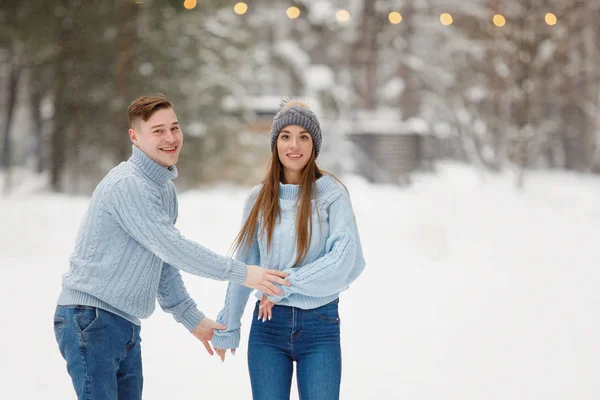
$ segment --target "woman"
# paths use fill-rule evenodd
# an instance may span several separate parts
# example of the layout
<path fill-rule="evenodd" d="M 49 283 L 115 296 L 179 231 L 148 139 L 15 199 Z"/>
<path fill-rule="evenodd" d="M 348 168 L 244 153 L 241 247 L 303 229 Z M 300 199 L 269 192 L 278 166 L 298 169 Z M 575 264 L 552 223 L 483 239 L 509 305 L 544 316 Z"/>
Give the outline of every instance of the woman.
<path fill-rule="evenodd" d="M 254 400 L 289 399 L 294 360 L 297 366 L 297 384 L 301 400 L 327 399 L 339 399 L 341 374 L 340 321 L 338 313 L 338 294 L 359 276 L 365 265 L 358 231 L 348 192 L 336 178 L 318 168 L 315 161 L 320 151 L 322 138 L 319 121 L 305 103 L 297 100 L 289 100 L 283 102 L 273 121 L 270 138 L 272 156 L 267 175 L 262 184 L 253 190 L 245 204 L 242 228 L 235 242 L 236 258 L 243 262 L 286 271 L 291 286 L 278 286 L 283 292 L 283 296 L 267 296 L 259 292 L 248 343 L 248 363 Z M 251 290 L 237 284 L 229 284 L 224 307 L 216 319 L 228 328 L 223 331 L 216 331 L 211 342 L 223 361 L 228 348 L 234 353 L 240 342 L 240 321 Z"/>

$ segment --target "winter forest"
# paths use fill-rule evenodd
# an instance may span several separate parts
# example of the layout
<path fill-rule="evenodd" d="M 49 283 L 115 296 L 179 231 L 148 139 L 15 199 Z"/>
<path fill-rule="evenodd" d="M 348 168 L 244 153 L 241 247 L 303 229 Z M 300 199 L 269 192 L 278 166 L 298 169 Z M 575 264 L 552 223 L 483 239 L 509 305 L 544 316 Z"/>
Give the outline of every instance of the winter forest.
<path fill-rule="evenodd" d="M 356 167 L 337 161 L 346 151 L 357 159 L 369 158 L 349 136 L 356 133 L 415 134 L 425 138 L 426 160 L 453 159 L 490 171 L 515 170 L 516 185 L 522 186 L 528 169 L 561 169 L 592 173 L 600 172 L 598 108 L 600 104 L 599 2 L 546 0 L 398 0 L 376 1 L 346 0 L 256 0 L 238 5 L 230 1 L 131 0 L 63 0 L 51 2 L 3 1 L 0 17 L 4 28 L 0 33 L 1 141 L 0 162 L 7 177 L 17 167 L 46 175 L 52 191 L 88 193 L 113 164 L 127 157 L 130 151 L 125 108 L 137 95 L 161 92 L 173 100 L 187 137 L 181 164 L 185 185 L 226 180 L 246 183 L 256 181 L 262 170 L 247 178 L 261 157 L 254 145 L 261 115 L 269 115 L 282 97 L 301 96 L 312 100 L 331 138 L 322 158 L 335 173 Z M 431 169 L 435 162 L 422 162 L 414 168 Z M 361 162 L 378 164 L 372 157 Z"/>
<path fill-rule="evenodd" d="M 226 256 L 239 230 L 245 198 L 264 176 L 268 162 L 270 126 L 283 98 L 302 97 L 319 118 L 324 136 L 318 166 L 337 175 L 350 192 L 366 263 L 364 273 L 339 296 L 343 361 L 342 400 L 397 400 L 595 400 L 600 398 L 598 367 L 600 352 L 598 237 L 600 218 L 600 0 L 194 0 L 2 0 L 0 4 L 0 300 L 3 307 L 3 328 L 0 334 L 0 399 L 76 398 L 52 329 L 52 320 L 77 233 L 96 185 L 112 168 L 132 155 L 126 108 L 137 96 L 162 93 L 172 101 L 185 138 L 177 166 L 178 228 L 185 237 Z M 249 301 L 243 318 L 239 352 L 223 363 L 159 307 L 142 325 L 145 399 L 251 399 L 246 356 L 253 301 Z M 208 317 L 215 318 L 223 304 L 227 283 L 198 277 L 182 273 L 189 294 Z M 294 385 L 291 399 L 299 399 Z"/>

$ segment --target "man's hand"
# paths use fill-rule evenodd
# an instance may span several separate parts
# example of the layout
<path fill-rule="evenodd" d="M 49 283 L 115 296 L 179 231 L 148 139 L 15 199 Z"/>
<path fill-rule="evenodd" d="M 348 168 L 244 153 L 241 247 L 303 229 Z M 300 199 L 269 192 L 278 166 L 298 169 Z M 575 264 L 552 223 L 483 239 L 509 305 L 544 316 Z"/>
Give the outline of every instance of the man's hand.
<path fill-rule="evenodd" d="M 214 329 L 225 330 L 226 327 L 208 318 L 204 317 L 197 326 L 192 333 L 195 337 L 199 339 L 204 345 L 208 353 L 212 356 L 214 353 L 209 342 L 212 338 L 214 333 Z"/>
<path fill-rule="evenodd" d="M 260 320 L 262 316 L 262 319 L 264 323 L 266 319 L 271 320 L 272 316 L 272 309 L 274 305 L 274 303 L 269 300 L 265 294 L 263 294 L 261 300 L 259 307 L 258 318 L 258 320 Z"/>
<path fill-rule="evenodd" d="M 223 349 L 215 348 L 216 353 L 218 354 L 222 361 L 223 362 L 225 361 L 226 349 Z M 237 349 L 230 349 L 232 355 L 235 355 L 235 350 Z"/>
<path fill-rule="evenodd" d="M 281 271 L 269 269 L 265 269 L 258 266 L 250 265 L 247 268 L 247 277 L 243 285 L 258 290 L 269 295 L 283 295 L 282 291 L 276 287 L 273 283 L 276 283 L 287 286 L 291 285 L 285 278 L 289 275 Z"/>

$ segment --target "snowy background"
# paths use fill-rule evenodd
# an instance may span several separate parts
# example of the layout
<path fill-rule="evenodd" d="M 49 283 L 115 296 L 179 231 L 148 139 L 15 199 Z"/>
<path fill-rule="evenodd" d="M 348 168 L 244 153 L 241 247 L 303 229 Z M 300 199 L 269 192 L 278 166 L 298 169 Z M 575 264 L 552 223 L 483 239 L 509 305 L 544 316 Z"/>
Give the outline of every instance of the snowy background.
<path fill-rule="evenodd" d="M 567 173 L 532 172 L 523 191 L 514 190 L 514 178 L 508 173 L 497 175 L 484 174 L 467 167 L 444 163 L 435 175 L 417 174 L 411 188 L 370 184 L 355 176 L 342 176 L 351 191 L 367 262 L 365 273 L 341 298 L 343 360 L 342 399 L 361 400 L 375 396 L 382 399 L 455 400 L 503 399 L 550 400 L 566 399 L 589 400 L 600 398 L 599 368 L 600 350 L 598 242 L 600 179 Z M 0 301 L 4 308 L 1 338 L 0 386 L 3 399 L 76 399 L 56 344 L 52 327 L 54 307 L 79 223 L 89 198 L 36 192 L 37 182 L 25 178 L 10 196 L 0 198 Z M 211 358 L 197 340 L 160 309 L 142 324 L 145 377 L 144 399 L 196 399 L 201 398 L 250 399 L 250 385 L 245 361 L 251 302 L 243 321 L 241 349 L 234 358 L 229 353 L 224 364 L 215 356 Z M 248 187 L 221 185 L 180 193 L 180 216 L 178 226 L 185 235 L 225 255 L 235 236 Z M 189 291 L 208 315 L 214 317 L 222 305 L 226 284 L 184 275 Z M 291 398 L 298 398 L 294 386 Z"/>
<path fill-rule="evenodd" d="M 600 174 L 600 42 L 600 1 L 486 0 L 252 0 L 241 10 L 228 0 L 105 0 L 91 3 L 86 0 L 63 0 L 54 2 L 10 1 L 0 8 L 0 120 L 0 168 L 9 177 L 13 169 L 25 167 L 51 176 L 49 186 L 53 191 L 86 196 L 111 167 L 130 156 L 131 144 L 127 136 L 126 108 L 137 96 L 162 92 L 172 101 L 187 139 L 177 166 L 182 173 L 177 185 L 181 190 L 224 181 L 253 186 L 262 178 L 268 156 L 267 135 L 281 99 L 290 96 L 304 97 L 315 111 L 325 131 L 321 160 L 331 164 L 322 166 L 338 174 L 350 172 L 352 167 L 337 160 L 350 156 L 343 146 L 353 134 L 420 135 L 427 144 L 405 155 L 419 164 L 451 159 L 495 171 L 539 169 L 554 169 Z M 492 22 L 494 14 L 506 20 L 499 26 Z M 516 177 L 517 185 L 526 185 L 526 176 Z M 12 185 L 6 184 L 0 190 L 10 191 Z"/>
<path fill-rule="evenodd" d="M 4 310 L 0 340 L 0 399 L 75 399 L 72 387 L 54 338 L 52 319 L 62 274 L 67 271 L 76 232 L 94 187 L 108 171 L 132 153 L 125 110 L 135 97 L 160 91 L 172 99 L 185 136 L 176 184 L 180 193 L 179 227 L 185 236 L 225 255 L 237 233 L 245 196 L 262 178 L 269 155 L 268 134 L 280 100 L 291 95 L 306 98 L 322 123 L 324 142 L 318 165 L 342 178 L 351 191 L 367 262 L 365 273 L 342 297 L 343 399 L 485 400 L 593 400 L 600 398 L 600 351 L 598 234 L 600 225 L 600 1 L 575 2 L 534 0 L 253 0 L 243 12 L 223 0 L 101 0 L 22 1 L 5 1 L 0 8 L 0 212 L 0 300 Z M 142 327 L 146 399 L 251 398 L 245 358 L 250 312 L 245 316 L 241 351 L 224 362 L 208 356 L 200 342 L 159 309 Z M 207 315 L 215 317 L 223 302 L 226 284 L 184 275 L 190 292 Z M 397 179 L 381 162 L 400 158 L 408 176 Z M 400 150 L 385 144 L 372 145 L 377 137 L 405 139 Z M 357 145 L 356 136 L 371 133 L 371 142 Z M 296 6 L 296 19 L 287 18 Z"/>

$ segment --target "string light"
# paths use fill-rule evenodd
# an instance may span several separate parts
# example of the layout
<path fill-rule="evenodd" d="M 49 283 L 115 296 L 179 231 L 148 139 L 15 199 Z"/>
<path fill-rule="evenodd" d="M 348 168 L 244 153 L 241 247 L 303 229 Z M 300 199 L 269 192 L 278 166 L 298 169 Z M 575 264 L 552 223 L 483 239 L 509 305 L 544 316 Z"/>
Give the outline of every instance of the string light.
<path fill-rule="evenodd" d="M 300 13 L 300 9 L 298 7 L 292 6 L 293 7 L 289 7 L 286 11 L 287 16 L 291 19 L 295 19 L 299 17 Z"/>
<path fill-rule="evenodd" d="M 451 25 L 453 23 L 453 19 L 451 15 L 448 13 L 444 13 L 440 15 L 440 22 L 445 26 Z"/>
<path fill-rule="evenodd" d="M 388 17 L 390 23 L 395 24 L 399 24 L 402 20 L 403 19 L 401 14 L 398 12 L 395 11 L 390 13 Z"/>
<path fill-rule="evenodd" d="M 493 17 L 493 21 L 494 25 L 498 27 L 502 27 L 506 24 L 506 20 L 504 16 L 501 14 L 495 14 Z"/>
<path fill-rule="evenodd" d="M 345 22 L 348 21 L 350 17 L 350 13 L 346 10 L 342 9 L 343 10 L 339 10 L 336 14 L 336 18 L 341 22 Z"/>
<path fill-rule="evenodd" d="M 246 3 L 242 2 L 238 2 L 234 7 L 234 12 L 239 15 L 242 15 L 246 13 L 248 9 L 248 5 Z"/>
<path fill-rule="evenodd" d="M 399 24 L 403 21 L 403 17 L 400 12 L 393 11 L 388 14 L 389 22 L 393 24 Z M 286 15 L 291 19 L 295 19 L 299 17 L 302 11 L 296 6 L 292 6 L 286 9 Z M 506 25 L 506 19 L 501 13 L 495 13 L 492 19 L 493 24 L 498 27 L 502 27 Z M 336 17 L 339 22 L 347 22 L 350 18 L 350 12 L 344 9 L 339 9 L 336 14 Z M 234 7 L 234 12 L 239 15 L 245 14 L 248 10 L 248 5 L 244 2 L 238 2 Z M 441 25 L 448 26 L 454 23 L 451 13 L 442 13 L 440 16 Z M 545 14 L 545 23 L 551 26 L 556 25 L 558 21 L 556 15 L 551 12 Z M 189 10 L 194 9 L 197 5 L 197 0 L 184 0 L 184 7 Z M 135 4 L 143 4 L 143 0 L 136 0 Z M 497 9 L 497 4 L 495 8 Z"/>
<path fill-rule="evenodd" d="M 550 12 L 545 15 L 545 21 L 548 25 L 552 26 L 556 25 L 557 21 L 557 19 L 556 15 Z"/>
<path fill-rule="evenodd" d="M 186 9 L 190 10 L 195 8 L 197 4 L 197 0 L 185 0 L 183 4 Z"/>

